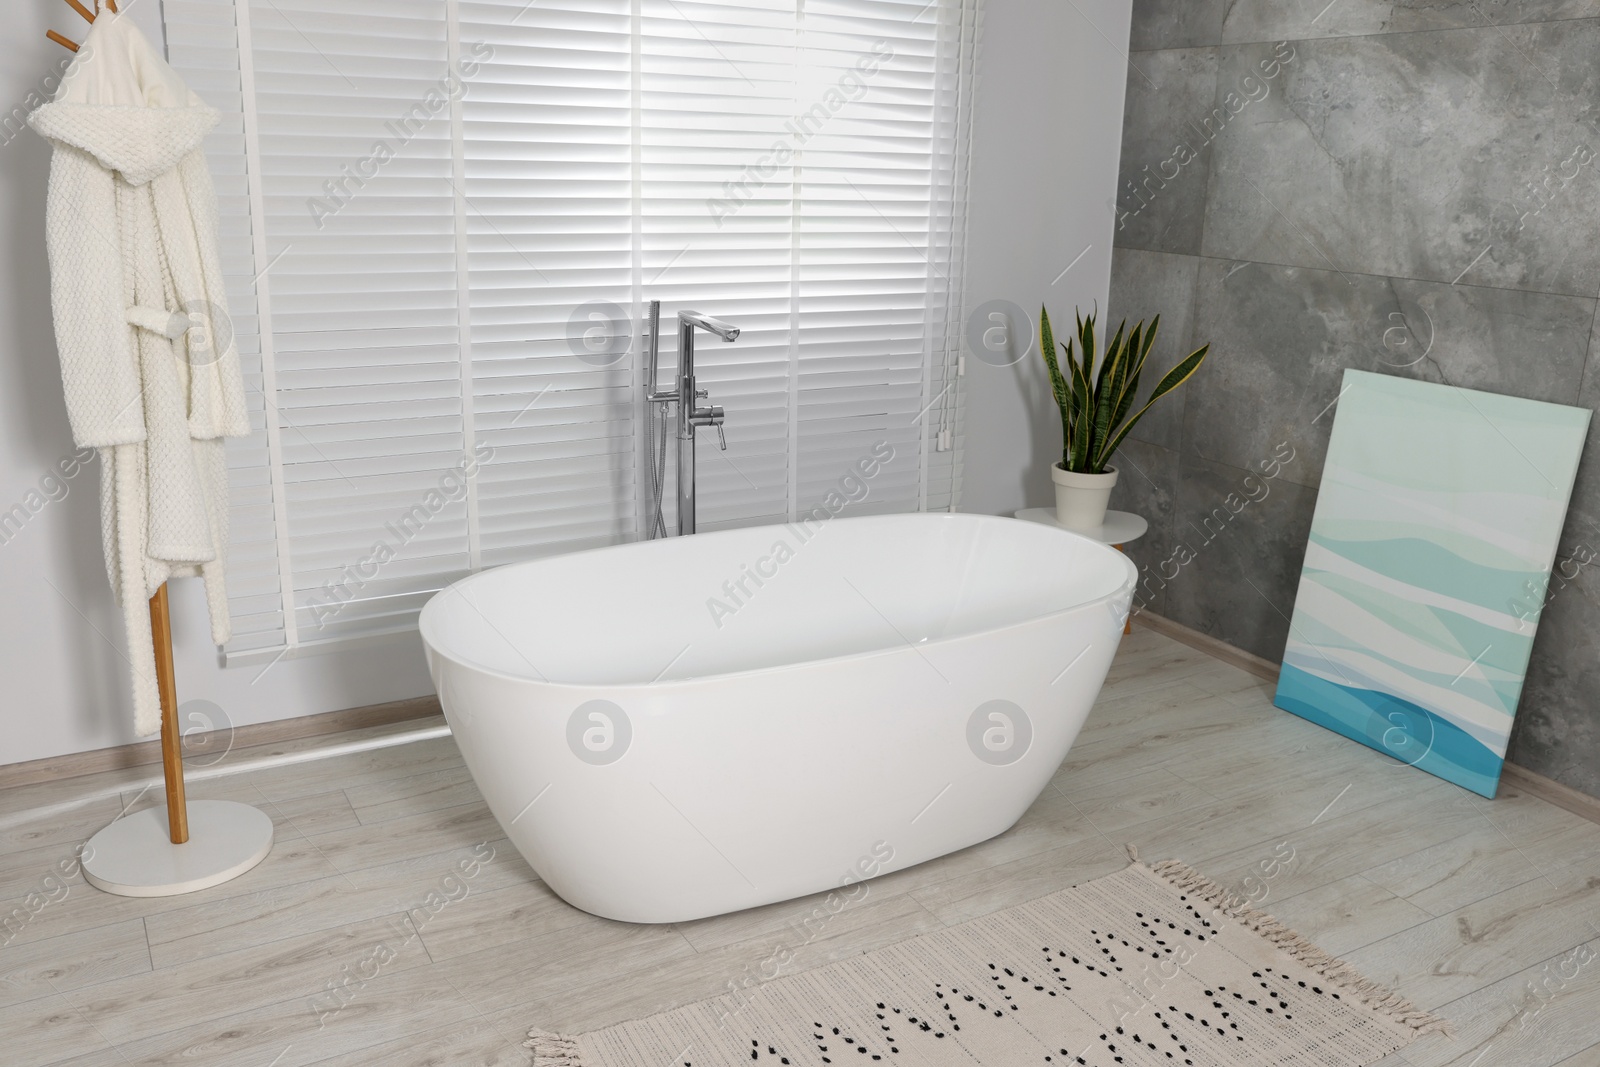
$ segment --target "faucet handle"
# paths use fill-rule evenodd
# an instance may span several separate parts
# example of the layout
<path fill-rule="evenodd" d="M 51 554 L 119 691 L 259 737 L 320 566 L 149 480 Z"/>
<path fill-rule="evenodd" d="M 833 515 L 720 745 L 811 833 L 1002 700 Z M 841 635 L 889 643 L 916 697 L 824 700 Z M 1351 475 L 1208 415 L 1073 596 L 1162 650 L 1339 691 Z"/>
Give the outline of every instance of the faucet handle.
<path fill-rule="evenodd" d="M 709 398 L 709 390 L 698 388 L 694 391 L 697 398 Z"/>

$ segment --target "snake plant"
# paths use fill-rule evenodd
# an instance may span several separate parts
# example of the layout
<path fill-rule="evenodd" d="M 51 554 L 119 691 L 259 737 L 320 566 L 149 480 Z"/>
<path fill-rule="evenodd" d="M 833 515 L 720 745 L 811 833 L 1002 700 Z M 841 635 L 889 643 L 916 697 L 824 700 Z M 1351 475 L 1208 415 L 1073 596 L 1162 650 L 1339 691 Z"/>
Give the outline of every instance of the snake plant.
<path fill-rule="evenodd" d="M 1177 388 L 1197 371 L 1209 351 L 1209 343 L 1190 354 L 1159 380 L 1144 405 L 1133 412 L 1143 368 L 1159 329 L 1160 315 L 1151 321 L 1147 332 L 1142 321 L 1127 334 L 1125 319 L 1096 365 L 1095 313 L 1077 318 L 1077 352 L 1071 339 L 1061 345 L 1066 358 L 1059 362 L 1047 311 L 1041 307 L 1040 343 L 1062 421 L 1063 451 L 1061 466 L 1067 472 L 1101 474 L 1126 436 L 1156 401 Z"/>

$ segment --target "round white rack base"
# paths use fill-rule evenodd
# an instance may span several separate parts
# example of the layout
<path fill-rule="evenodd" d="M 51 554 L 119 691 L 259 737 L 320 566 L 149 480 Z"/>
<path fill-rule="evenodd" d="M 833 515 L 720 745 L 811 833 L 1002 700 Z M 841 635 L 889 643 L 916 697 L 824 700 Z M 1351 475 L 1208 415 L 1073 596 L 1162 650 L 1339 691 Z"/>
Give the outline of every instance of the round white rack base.
<path fill-rule="evenodd" d="M 161 805 L 119 818 L 93 836 L 85 848 L 82 868 L 88 883 L 111 894 L 133 897 L 160 897 L 200 891 L 242 875 L 261 862 L 271 850 L 274 829 L 270 817 L 250 806 L 229 801 L 196 800 L 188 803 L 189 841 L 180 845 L 171 844 L 166 807 Z"/>

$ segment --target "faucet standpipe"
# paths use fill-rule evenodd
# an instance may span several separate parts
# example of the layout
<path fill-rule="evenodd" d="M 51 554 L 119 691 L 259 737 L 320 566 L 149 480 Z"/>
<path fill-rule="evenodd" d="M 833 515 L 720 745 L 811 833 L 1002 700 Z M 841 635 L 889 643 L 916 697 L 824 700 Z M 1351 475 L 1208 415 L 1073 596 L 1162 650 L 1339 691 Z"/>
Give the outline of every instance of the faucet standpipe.
<path fill-rule="evenodd" d="M 740 335 L 740 328 L 694 311 L 680 311 L 679 316 L 679 356 L 675 388 L 669 392 L 656 392 L 654 351 L 646 387 L 646 399 L 651 403 L 677 403 L 678 493 L 678 535 L 693 534 L 696 529 L 696 494 L 695 435 L 698 426 L 716 427 L 721 450 L 727 449 L 724 427 L 725 410 L 719 405 L 698 406 L 698 400 L 710 398 L 708 390 L 698 388 L 695 381 L 694 360 L 694 336 L 697 328 L 713 333 L 726 343 L 735 341 Z"/>

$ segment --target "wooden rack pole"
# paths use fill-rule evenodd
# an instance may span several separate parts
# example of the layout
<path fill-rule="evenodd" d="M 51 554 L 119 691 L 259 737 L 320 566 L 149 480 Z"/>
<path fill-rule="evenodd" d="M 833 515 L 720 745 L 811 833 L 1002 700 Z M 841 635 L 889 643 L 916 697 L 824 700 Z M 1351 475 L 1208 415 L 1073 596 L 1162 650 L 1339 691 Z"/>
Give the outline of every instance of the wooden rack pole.
<path fill-rule="evenodd" d="M 150 601 L 150 608 L 159 694 L 162 712 L 161 740 L 170 837 L 173 844 L 185 844 L 189 838 L 181 743 L 182 739 L 178 722 L 176 682 L 172 646 L 168 586 L 164 583 Z"/>
<path fill-rule="evenodd" d="M 183 777 L 181 736 L 178 718 L 176 682 L 172 646 L 168 585 L 164 583 L 149 602 L 158 686 L 162 715 L 161 741 L 170 838 L 173 844 L 185 844 L 189 839 L 185 786 Z M 78 44 L 51 29 L 45 36 L 74 52 L 80 51 Z M 78 0 L 65 1 L 91 24 L 96 17 Z M 113 14 L 117 13 L 116 0 L 106 0 L 106 6 Z"/>

